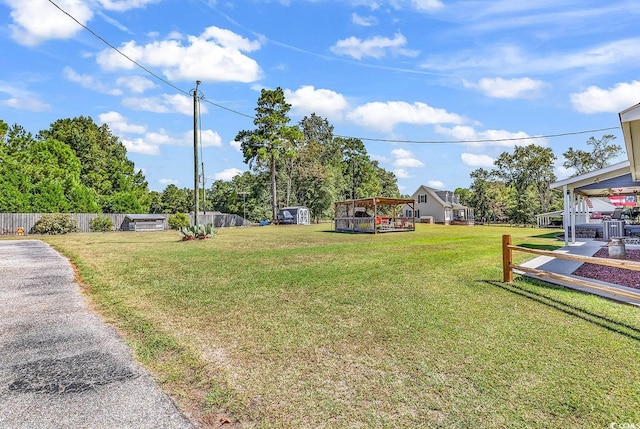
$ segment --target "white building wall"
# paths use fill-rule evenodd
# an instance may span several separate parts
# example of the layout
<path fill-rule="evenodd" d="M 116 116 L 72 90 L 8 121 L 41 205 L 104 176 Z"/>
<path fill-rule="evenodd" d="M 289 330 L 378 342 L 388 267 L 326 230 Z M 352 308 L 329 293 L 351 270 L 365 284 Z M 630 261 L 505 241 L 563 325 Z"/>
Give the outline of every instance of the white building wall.
<path fill-rule="evenodd" d="M 443 206 L 438 198 L 432 194 L 421 188 L 411 196 L 416 202 L 415 209 L 419 217 L 426 216 L 432 216 L 435 223 L 448 223 L 451 219 L 451 209 L 448 210 Z M 426 195 L 427 199 L 426 203 L 419 197 Z"/>

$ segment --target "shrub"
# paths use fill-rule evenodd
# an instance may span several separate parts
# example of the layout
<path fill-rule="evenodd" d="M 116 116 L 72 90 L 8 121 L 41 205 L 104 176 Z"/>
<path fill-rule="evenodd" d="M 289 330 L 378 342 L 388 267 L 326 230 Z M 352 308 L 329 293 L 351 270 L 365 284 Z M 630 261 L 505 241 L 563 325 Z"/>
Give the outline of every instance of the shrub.
<path fill-rule="evenodd" d="M 45 214 L 34 224 L 34 232 L 41 234 L 64 234 L 78 231 L 77 222 L 71 215 L 63 213 L 58 213 L 54 214 Z"/>
<path fill-rule="evenodd" d="M 111 219 L 103 216 L 99 216 L 91 220 L 89 223 L 90 230 L 96 232 L 107 232 L 113 230 L 113 223 Z"/>
<path fill-rule="evenodd" d="M 205 239 L 212 238 L 217 232 L 217 230 L 213 229 L 212 224 L 203 225 L 202 223 L 197 225 L 189 226 L 184 226 L 179 229 L 180 236 L 182 241 L 185 241 L 199 239 Z"/>
<path fill-rule="evenodd" d="M 168 218 L 168 224 L 171 230 L 178 230 L 183 227 L 186 227 L 190 225 L 190 221 L 187 215 L 183 213 L 178 213 L 173 215 Z"/>

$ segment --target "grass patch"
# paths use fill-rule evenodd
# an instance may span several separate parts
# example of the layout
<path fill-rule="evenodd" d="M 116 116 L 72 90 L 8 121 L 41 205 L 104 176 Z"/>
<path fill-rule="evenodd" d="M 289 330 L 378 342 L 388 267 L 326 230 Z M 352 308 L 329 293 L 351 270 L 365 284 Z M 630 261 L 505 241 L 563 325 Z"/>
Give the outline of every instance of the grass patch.
<path fill-rule="evenodd" d="M 536 229 L 486 226 L 462 227 L 418 224 L 415 233 L 368 235 L 328 233 L 329 225 L 223 229 L 210 241 L 180 243 L 176 232 L 148 233 L 79 234 L 43 238 L 75 261 L 98 310 L 122 331 L 139 356 L 183 408 L 205 426 L 220 422 L 210 416 L 226 413 L 247 426 L 289 428 L 312 427 L 605 427 L 611 422 L 636 422 L 640 420 L 638 381 L 640 377 L 640 312 L 636 308 L 520 278 L 512 285 L 501 284 L 501 234 L 512 234 L 514 242 L 534 248 L 554 248 L 559 242 Z M 533 256 L 517 254 L 515 264 Z"/>

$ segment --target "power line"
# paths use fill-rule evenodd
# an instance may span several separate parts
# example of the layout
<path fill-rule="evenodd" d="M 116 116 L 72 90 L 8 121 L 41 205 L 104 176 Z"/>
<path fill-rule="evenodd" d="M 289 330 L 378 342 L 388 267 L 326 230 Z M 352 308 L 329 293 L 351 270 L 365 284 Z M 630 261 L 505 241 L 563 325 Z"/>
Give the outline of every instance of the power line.
<path fill-rule="evenodd" d="M 409 140 L 387 139 L 347 136 L 335 135 L 338 137 L 365 141 L 391 143 L 422 144 L 460 144 L 483 143 L 493 143 L 513 141 L 535 140 L 535 139 L 560 137 L 606 131 L 617 129 L 620 127 L 609 127 L 599 129 L 534 136 L 493 139 L 459 140 Z M 55 7 L 99 40 L 139 68 L 163 83 L 174 89 L 180 93 L 190 97 L 191 93 L 180 88 L 171 82 L 155 73 L 135 60 L 131 58 L 108 41 L 88 27 L 62 8 L 52 0 L 47 0 Z M 211 105 L 230 112 L 250 119 L 255 120 L 255 116 L 243 113 L 210 101 L 203 96 L 201 100 Z M 296 48 L 279 42 L 277 43 L 292 48 Z"/>
<path fill-rule="evenodd" d="M 238 115 L 254 120 L 255 118 L 254 116 L 237 111 L 218 104 L 206 99 L 207 98 L 203 98 L 202 101 L 214 106 Z"/>
<path fill-rule="evenodd" d="M 83 28 L 119 54 L 135 65 L 160 81 L 171 87 L 181 93 L 185 95 L 190 95 L 188 92 L 183 90 L 167 80 L 158 75 L 124 53 L 105 39 L 96 33 L 91 29 L 87 26 L 82 23 L 69 13 L 56 4 L 53 0 L 48 1 L 53 5 L 59 10 L 70 18 Z"/>
<path fill-rule="evenodd" d="M 337 137 L 362 140 L 367 141 L 391 143 L 425 144 L 461 144 L 478 143 L 501 142 L 531 140 L 546 138 L 551 138 L 568 136 L 592 133 L 618 129 L 621 127 L 609 127 L 599 129 L 553 134 L 535 136 L 492 139 L 462 140 L 437 140 L 431 141 L 409 140 L 386 139 L 368 138 L 343 136 L 335 135 Z"/>

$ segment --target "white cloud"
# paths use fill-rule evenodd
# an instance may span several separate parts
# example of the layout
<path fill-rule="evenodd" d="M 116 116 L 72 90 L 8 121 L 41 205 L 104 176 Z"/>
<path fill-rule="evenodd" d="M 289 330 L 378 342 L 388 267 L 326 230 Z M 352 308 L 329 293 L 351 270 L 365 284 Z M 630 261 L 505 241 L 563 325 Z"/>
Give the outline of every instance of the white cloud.
<path fill-rule="evenodd" d="M 127 88 L 130 92 L 138 94 L 144 93 L 147 90 L 155 87 L 157 85 L 149 79 L 141 76 L 128 76 L 124 77 L 121 77 L 116 80 L 116 84 L 123 87 Z"/>
<path fill-rule="evenodd" d="M 146 143 L 143 138 L 127 139 L 122 138 L 121 141 L 126 148 L 128 152 L 141 154 L 146 155 L 159 155 L 160 151 L 158 146 Z"/>
<path fill-rule="evenodd" d="M 179 180 L 176 179 L 162 178 L 158 180 L 159 183 L 163 185 L 168 185 L 172 184 L 174 185 L 178 185 L 179 181 Z"/>
<path fill-rule="evenodd" d="M 110 111 L 110 112 L 99 114 L 98 118 L 100 123 L 108 125 L 110 129 L 114 131 L 119 133 L 123 133 L 144 134 L 146 131 L 146 127 L 143 125 L 132 124 L 128 122 L 128 120 L 118 112 Z"/>
<path fill-rule="evenodd" d="M 448 123 L 459 124 L 465 121 L 460 115 L 447 112 L 446 110 L 432 107 L 424 103 L 418 102 L 411 104 L 400 101 L 394 101 L 390 102 L 372 102 L 358 107 L 346 116 L 359 125 L 369 127 L 373 129 L 385 132 L 389 132 L 397 125 L 403 123 L 417 125 L 437 124 Z"/>
<path fill-rule="evenodd" d="M 444 7 L 443 3 L 439 0 L 412 0 L 411 3 L 417 10 L 422 11 L 432 11 L 440 9 Z"/>
<path fill-rule="evenodd" d="M 100 11 L 96 11 L 97 15 L 108 23 L 112 25 L 121 31 L 129 34 L 133 34 L 134 33 L 121 23 L 115 19 L 107 15 Z"/>
<path fill-rule="evenodd" d="M 284 92 L 287 102 L 291 104 L 293 109 L 298 113 L 302 115 L 308 115 L 315 113 L 320 116 L 337 120 L 342 119 L 343 111 L 348 108 L 348 103 L 343 95 L 327 89 L 315 89 L 312 85 L 301 86 L 296 92 L 285 88 Z"/>
<path fill-rule="evenodd" d="M 117 88 L 111 88 L 104 84 L 98 80 L 94 76 L 88 75 L 83 75 L 78 73 L 70 67 L 68 66 L 63 69 L 63 73 L 66 79 L 72 82 L 79 83 L 82 87 L 106 94 L 117 96 L 122 94 L 121 90 Z"/>
<path fill-rule="evenodd" d="M 146 132 L 146 126 L 133 124 L 129 123 L 128 120 L 119 113 L 112 111 L 98 115 L 100 122 L 108 124 L 110 128 L 123 134 L 145 134 L 141 137 L 133 138 L 126 137 L 121 140 L 129 152 L 150 155 L 156 155 L 160 154 L 160 146 L 164 145 L 183 146 L 188 146 L 193 147 L 193 129 L 180 134 L 173 134 L 162 128 L 156 131 L 152 131 Z M 203 147 L 222 147 L 222 140 L 218 133 L 212 130 L 201 130 L 199 144 Z"/>
<path fill-rule="evenodd" d="M 371 26 L 377 23 L 377 19 L 375 17 L 371 16 L 366 16 L 368 17 L 358 15 L 357 13 L 352 13 L 351 18 L 352 18 L 352 22 L 356 25 L 364 26 L 366 27 Z"/>
<path fill-rule="evenodd" d="M 241 143 L 242 142 L 234 141 L 236 140 L 229 142 L 229 145 L 235 150 L 241 153 L 242 152 Z"/>
<path fill-rule="evenodd" d="M 26 98 L 12 98 L 14 97 L 0 100 L 0 104 L 9 107 L 20 110 L 35 112 L 40 112 L 47 111 L 51 109 L 50 105 L 46 103 L 36 99 Z"/>
<path fill-rule="evenodd" d="M 547 52 L 543 55 L 536 56 L 515 45 L 491 45 L 487 49 L 478 51 L 466 51 L 456 54 L 437 55 L 431 56 L 423 63 L 422 67 L 434 70 L 464 70 L 468 72 L 473 69 L 477 69 L 494 74 L 552 74 L 569 70 L 583 70 L 591 74 L 597 73 L 608 74 L 617 67 L 622 68 L 629 68 L 640 55 L 640 38 L 632 38 L 607 43 L 572 52 L 561 51 L 553 52 Z"/>
<path fill-rule="evenodd" d="M 409 179 L 413 177 L 407 170 L 400 168 L 393 171 L 397 178 L 400 179 Z"/>
<path fill-rule="evenodd" d="M 201 131 L 200 140 L 200 145 L 203 147 L 222 147 L 222 140 L 219 134 L 212 130 L 208 129 Z"/>
<path fill-rule="evenodd" d="M 161 129 L 156 132 L 149 132 L 145 134 L 145 140 L 151 144 L 158 145 L 182 145 L 182 140 L 174 138 L 168 134 L 166 130 Z"/>
<path fill-rule="evenodd" d="M 398 148 L 400 149 L 395 149 L 391 151 L 391 154 L 396 158 L 405 158 L 413 156 L 411 155 L 413 154 L 409 151 L 404 149 Z"/>
<path fill-rule="evenodd" d="M 427 182 L 427 186 L 437 189 L 444 189 L 445 187 L 444 183 L 440 181 L 436 180 L 430 180 L 428 181 Z"/>
<path fill-rule="evenodd" d="M 635 80 L 629 83 L 624 82 L 607 89 L 603 89 L 596 86 L 590 86 L 584 92 L 571 94 L 570 97 L 574 110 L 586 114 L 605 112 L 617 113 L 627 108 L 640 102 L 640 82 Z"/>
<path fill-rule="evenodd" d="M 499 78 L 486 78 L 480 79 L 477 83 L 469 82 L 465 80 L 463 82 L 465 87 L 473 88 L 477 89 L 484 94 L 490 97 L 510 99 L 519 98 L 532 98 L 538 96 L 539 92 L 543 85 L 542 81 L 528 78 L 510 79 Z"/>
<path fill-rule="evenodd" d="M 214 177 L 215 180 L 219 180 L 228 181 L 232 180 L 234 176 L 240 175 L 244 172 L 243 171 L 239 169 L 235 168 L 229 168 L 215 174 Z"/>
<path fill-rule="evenodd" d="M 353 4 L 357 5 L 366 6 L 373 10 L 377 10 L 383 7 L 387 2 L 391 8 L 398 10 L 408 8 L 423 12 L 428 12 L 435 11 L 442 8 L 444 5 L 441 0 L 351 0 Z"/>
<path fill-rule="evenodd" d="M 425 165 L 420 160 L 413 158 L 401 158 L 403 159 L 398 159 L 394 161 L 394 166 L 398 167 L 411 168 L 417 168 L 422 167 Z"/>
<path fill-rule="evenodd" d="M 466 165 L 472 167 L 494 167 L 494 159 L 488 155 L 465 153 L 461 155 L 462 162 Z"/>
<path fill-rule="evenodd" d="M 394 158 L 393 165 L 399 169 L 410 168 L 416 168 L 423 167 L 424 163 L 417 159 L 410 151 L 403 149 L 395 149 L 391 151 L 391 154 Z"/>
<path fill-rule="evenodd" d="M 145 45 L 139 45 L 134 41 L 129 41 L 118 48 L 130 58 L 151 67 L 161 68 L 166 77 L 171 80 L 190 81 L 199 80 L 213 82 L 238 82 L 249 83 L 259 80 L 262 76 L 262 72 L 256 61 L 246 56 L 242 52 L 251 52 L 260 48 L 260 42 L 246 39 L 228 30 L 213 26 L 208 28 L 199 36 L 188 36 L 185 46 L 181 38 L 170 38 L 165 40 L 152 42 Z M 106 49 L 97 55 L 97 61 L 104 70 L 134 69 L 135 65 L 110 48 Z"/>
<path fill-rule="evenodd" d="M 564 157 L 561 157 L 554 162 L 554 173 L 559 180 L 560 180 L 574 176 L 576 172 L 574 168 L 565 168 L 563 165 L 564 161 Z"/>
<path fill-rule="evenodd" d="M 473 128 L 469 126 L 456 126 L 449 128 L 442 126 L 436 126 L 436 132 L 450 137 L 457 141 L 468 142 L 467 145 L 471 147 L 482 147 L 491 146 L 512 148 L 516 145 L 521 145 L 536 144 L 542 146 L 547 146 L 547 141 L 543 138 L 533 138 L 523 131 L 516 132 L 512 132 L 504 130 L 493 130 L 477 131 Z"/>
<path fill-rule="evenodd" d="M 193 117 L 193 98 L 179 94 L 164 94 L 158 97 L 129 97 L 123 99 L 122 104 L 127 107 L 136 110 L 147 111 L 157 113 L 179 113 Z M 201 103 L 200 108 L 201 113 L 208 113 L 206 105 Z"/>
<path fill-rule="evenodd" d="M 386 163 L 390 162 L 389 158 L 385 157 L 385 156 L 373 153 L 370 153 L 369 156 L 371 160 L 377 161 L 380 163 Z"/>
<path fill-rule="evenodd" d="M 142 8 L 149 4 L 157 3 L 160 0 L 99 0 L 100 5 L 105 9 L 111 11 L 122 12 L 127 11 L 131 9 L 138 8 Z"/>
<path fill-rule="evenodd" d="M 82 28 L 47 0 L 5 0 L 11 10 L 11 17 L 14 23 L 9 25 L 12 33 L 12 37 L 17 43 L 29 46 L 34 46 L 51 39 L 69 39 L 82 30 Z M 75 0 L 58 0 L 57 4 L 84 25 L 94 17 L 89 3 Z"/>
<path fill-rule="evenodd" d="M 378 59 L 385 57 L 388 53 L 394 56 L 405 56 L 414 57 L 418 55 L 418 51 L 403 48 L 407 43 L 406 38 L 398 32 L 393 39 L 379 36 L 364 40 L 358 38 L 353 36 L 346 39 L 340 40 L 330 48 L 335 54 L 349 56 L 359 60 L 365 57 L 372 57 Z"/>
<path fill-rule="evenodd" d="M 16 85 L 4 81 L 0 81 L 0 94 L 4 93 L 9 97 L 4 99 L 0 98 L 0 104 L 11 108 L 34 112 L 41 112 L 50 110 L 52 106 L 45 102 L 39 99 L 37 95 L 25 90 L 19 89 Z"/>

